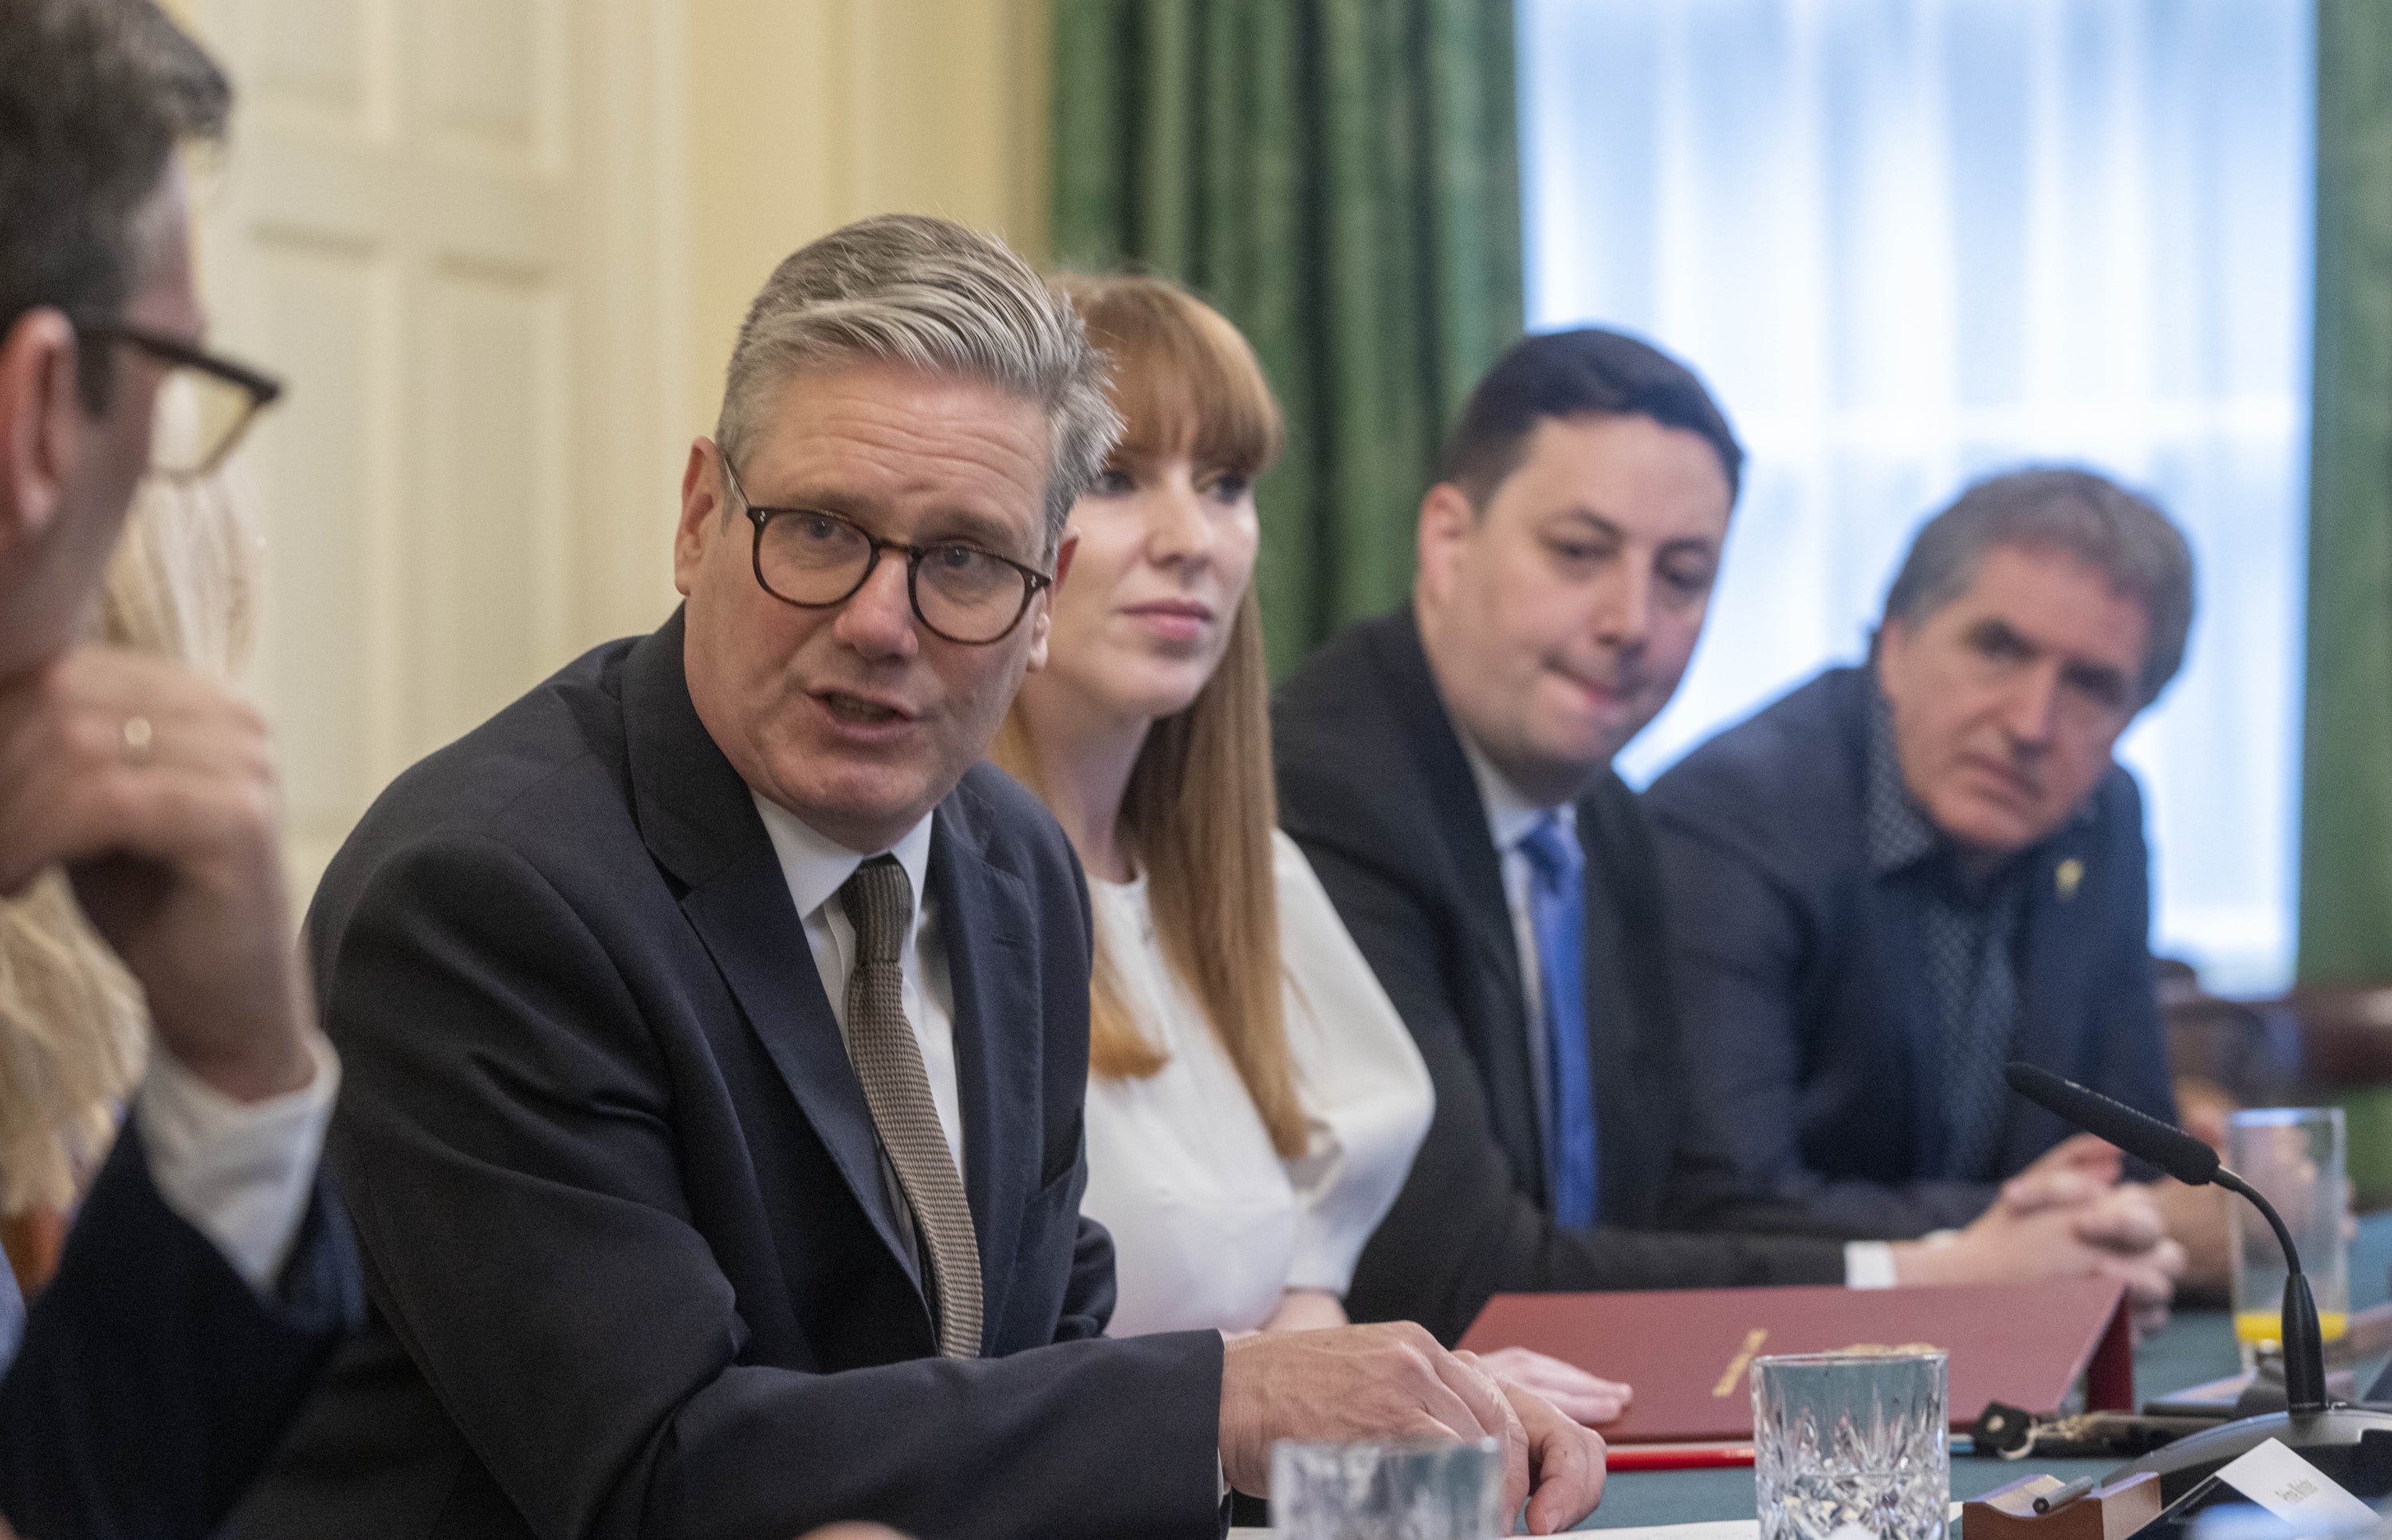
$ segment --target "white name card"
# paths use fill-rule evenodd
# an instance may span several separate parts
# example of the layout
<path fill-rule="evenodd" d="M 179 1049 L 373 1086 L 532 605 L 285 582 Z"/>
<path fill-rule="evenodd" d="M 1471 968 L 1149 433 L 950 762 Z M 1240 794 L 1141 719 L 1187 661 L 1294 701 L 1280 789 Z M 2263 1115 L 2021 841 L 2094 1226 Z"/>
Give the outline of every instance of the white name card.
<path fill-rule="evenodd" d="M 2271 1438 L 2218 1469 L 2216 1477 L 2303 1534 L 2331 1534 L 2373 1525 L 2378 1518 L 2372 1508 L 2277 1439 Z"/>

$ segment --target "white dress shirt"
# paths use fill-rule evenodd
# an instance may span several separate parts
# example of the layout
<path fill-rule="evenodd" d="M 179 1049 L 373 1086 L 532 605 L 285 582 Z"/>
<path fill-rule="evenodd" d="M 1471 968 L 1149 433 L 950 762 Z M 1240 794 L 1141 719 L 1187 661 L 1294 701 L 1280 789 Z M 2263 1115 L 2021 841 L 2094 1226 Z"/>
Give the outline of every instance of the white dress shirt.
<path fill-rule="evenodd" d="M 308 1207 L 326 1129 L 336 1099 L 340 1077 L 338 1058 L 319 1033 L 307 1039 L 317 1070 L 306 1087 L 254 1103 L 243 1103 L 218 1091 L 159 1047 L 132 1105 L 153 1184 L 169 1209 L 208 1236 L 240 1275 L 260 1291 L 270 1291 L 287 1262 Z"/>
<path fill-rule="evenodd" d="M 1519 792 L 1466 736 L 1458 733 L 1478 790 L 1493 844 L 1501 855 L 1502 878 L 1514 932 L 1530 1028 L 1528 1044 L 1539 1127 L 1548 1140 L 1548 1051 L 1542 1029 L 1540 965 L 1528 900 L 1532 869 L 1521 842 L 1549 814 L 1558 817 L 1574 838 L 1576 835 L 1576 806 L 1539 807 Z M 1844 1246 L 1847 1288 L 1889 1288 L 1896 1283 L 1892 1248 L 1882 1241 L 1853 1241 Z"/>
<path fill-rule="evenodd" d="M 905 873 L 915 899 L 907 942 L 901 950 L 902 1000 L 905 1016 L 919 1046 L 936 1112 L 959 1176 L 965 1173 L 954 1039 L 952 978 L 936 905 L 929 896 L 926 880 L 933 814 L 925 817 L 887 849 Z M 800 916 L 815 966 L 843 1039 L 847 1033 L 847 992 L 856 951 L 854 928 L 838 899 L 839 889 L 867 858 L 828 838 L 751 789 L 751 794 L 782 868 L 796 912 Z M 879 1154 L 882 1177 L 894 1213 L 911 1219 L 911 1210 L 885 1149 Z M 911 1223 L 899 1226 L 910 1250 L 919 1249 Z"/>
<path fill-rule="evenodd" d="M 1358 1252 L 1398 1195 L 1432 1116 L 1433 1085 L 1408 1032 L 1296 845 L 1273 832 L 1274 875 L 1280 920 L 1285 1029 L 1309 1135 L 1304 1154 L 1283 1160 L 1208 1016 L 1165 960 L 1153 925 L 1144 875 L 1125 884 L 1091 882 L 1097 925 L 1125 1004 L 1144 1034 L 1169 1056 L 1154 1076 L 1091 1078 L 1086 1105 L 1089 1179 L 1082 1211 L 1106 1225 L 1115 1243 L 1118 1301 L 1109 1331 L 1114 1336 L 1210 1327 L 1234 1331 L 1261 1327 L 1291 1287 L 1346 1293 Z"/>
<path fill-rule="evenodd" d="M 1528 1021 L 1532 1024 L 1528 1044 L 1537 1120 L 1540 1132 L 1549 1139 L 1549 1049 L 1542 1025 L 1542 979 L 1530 902 L 1533 865 L 1522 843 L 1549 814 L 1556 818 L 1573 841 L 1577 836 L 1575 804 L 1566 803 L 1549 809 L 1532 804 L 1464 737 L 1462 741 L 1486 814 L 1491 838 L 1500 856 L 1502 876 L 1513 925 Z"/>

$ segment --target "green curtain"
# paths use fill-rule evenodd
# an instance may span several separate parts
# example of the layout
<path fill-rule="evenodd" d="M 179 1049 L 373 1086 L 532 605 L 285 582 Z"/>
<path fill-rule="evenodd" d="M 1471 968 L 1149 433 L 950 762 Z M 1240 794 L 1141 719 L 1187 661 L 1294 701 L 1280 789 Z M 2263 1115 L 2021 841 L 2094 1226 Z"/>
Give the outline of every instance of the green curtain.
<path fill-rule="evenodd" d="M 1059 265 L 1087 272 L 1134 266 L 1182 280 L 1220 308 L 1252 341 L 1288 416 L 1289 452 L 1258 491 L 1265 539 L 1259 582 L 1273 664 L 1280 671 L 1340 622 L 1384 610 L 1410 592 L 1414 520 L 1439 438 L 1479 374 L 1523 328 L 1513 10 L 1509 0 L 1059 0 L 1055 14 L 1053 245 Z"/>
<path fill-rule="evenodd" d="M 2303 983 L 2392 983 L 2392 6 L 2376 0 L 2321 0 L 2318 13 L 2317 257 L 2298 976 Z"/>

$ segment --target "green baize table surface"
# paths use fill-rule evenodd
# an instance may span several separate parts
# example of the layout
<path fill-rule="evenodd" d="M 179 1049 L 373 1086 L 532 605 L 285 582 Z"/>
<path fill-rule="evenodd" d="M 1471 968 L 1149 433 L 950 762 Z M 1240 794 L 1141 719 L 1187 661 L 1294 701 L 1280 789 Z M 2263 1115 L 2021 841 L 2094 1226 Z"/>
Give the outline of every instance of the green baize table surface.
<path fill-rule="evenodd" d="M 1748 1468 L 1619 1473 L 1610 1476 L 1600 1506 L 1583 1529 L 1675 1524 L 1755 1518 L 1756 1503 L 1753 1472 Z M 2178 1312 L 2167 1326 L 2136 1349 L 2136 1393 L 2139 1403 L 2238 1372 L 2240 1365 L 2229 1313 L 2214 1311 Z M 1970 1499 L 2027 1475 L 2048 1472 L 2066 1480 L 2104 1473 L 2124 1460 L 2005 1459 L 1955 1454 L 1951 1463 L 1953 1499 Z M 2355 1310 L 2381 1302 L 2392 1292 L 2392 1211 L 2362 1217 L 2350 1256 L 2350 1303 Z M 2361 1365 L 2359 1382 L 2363 1392 L 2375 1370 L 2372 1364 Z"/>

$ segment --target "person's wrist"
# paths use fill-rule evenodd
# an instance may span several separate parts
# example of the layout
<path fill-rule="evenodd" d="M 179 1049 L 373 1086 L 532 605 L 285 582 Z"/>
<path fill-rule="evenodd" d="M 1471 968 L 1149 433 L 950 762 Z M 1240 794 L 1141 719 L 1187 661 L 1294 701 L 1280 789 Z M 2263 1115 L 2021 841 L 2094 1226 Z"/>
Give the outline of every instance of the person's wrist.
<path fill-rule="evenodd" d="M 1217 1434 L 1217 1458 L 1223 1480 L 1231 1489 L 1260 1495 L 1254 1474 L 1244 1469 L 1245 1445 L 1252 1442 L 1245 1430 L 1244 1378 L 1239 1370 L 1239 1359 L 1251 1344 L 1260 1340 L 1259 1335 L 1222 1333 L 1224 1342 Z"/>
<path fill-rule="evenodd" d="M 307 1029 L 289 1022 L 276 1031 L 246 1034 L 221 1044 L 185 1042 L 161 1035 L 161 1045 L 187 1071 L 227 1097 L 244 1103 L 255 1103 L 299 1091 L 312 1083 L 318 1066 L 307 1042 Z"/>
<path fill-rule="evenodd" d="M 1902 1286 L 1933 1285 L 1966 1280 L 1975 1261 L 1976 1242 L 1968 1231 L 1937 1231 L 1918 1240 L 1892 1242 L 1896 1283 Z"/>

